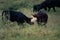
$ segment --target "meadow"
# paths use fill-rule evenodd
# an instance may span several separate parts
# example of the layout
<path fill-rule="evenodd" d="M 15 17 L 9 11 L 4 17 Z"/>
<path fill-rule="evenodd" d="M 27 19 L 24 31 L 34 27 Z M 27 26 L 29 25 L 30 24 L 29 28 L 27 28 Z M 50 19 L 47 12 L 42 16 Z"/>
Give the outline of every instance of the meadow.
<path fill-rule="evenodd" d="M 2 21 L 2 16 L 0 15 L 0 40 L 60 40 L 60 8 L 56 8 L 56 12 L 53 11 L 52 8 L 50 12 L 46 11 L 47 14 L 48 14 L 48 21 L 46 25 L 47 25 L 47 27 L 44 26 L 42 26 L 41 25 L 39 26 L 37 25 L 37 23 L 35 23 L 34 25 L 29 25 L 29 24 L 25 23 L 25 27 L 22 29 L 21 26 L 16 23 L 16 22 L 12 22 L 8 20 L 6 23 L 3 23 L 3 21 Z M 23 5 L 21 5 L 16 7 L 16 4 L 15 7 L 12 8 L 18 8 L 18 10 L 17 11 L 19 11 L 25 14 L 27 16 L 30 17 L 33 12 L 31 11 L 33 10 L 33 7 L 32 6 L 33 6 L 33 4 L 38 4 L 38 3 L 41 3 L 43 0 L 37 0 L 37 1 L 36 0 L 35 1 L 34 0 L 30 0 L 28 1 L 28 0 L 25 0 L 25 1 L 23 0 L 24 2 L 26 2 L 26 4 L 27 6 L 23 6 Z M 3 7 L 1 8 L 1 6 L 0 6 L 0 9 L 5 9 L 6 6 L 4 6 L 4 5 L 7 5 L 5 4 L 3 5 L 0 3 Z M 18 2 L 17 4 L 19 4 L 19 1 L 21 2 L 22 0 L 18 0 L 16 1 L 16 0 L 13 0 L 14 2 Z M 11 0 L 8 2 L 10 4 L 8 7 L 11 6 L 10 1 L 13 1 Z M 2 14 L 2 11 L 0 10 L 0 14 Z M 33 3 L 33 1 L 35 2 Z M 28 6 L 27 4 L 29 4 Z M 14 3 L 12 2 L 12 3 Z M 20 6 L 22 6 L 20 7 Z M 2 0 L 3 1 L 3 0 Z M 27 2 L 26 1 L 27 1 Z M 7 3 L 7 2 L 6 2 Z M 28 3 L 27 3 L 28 2 Z M 24 4 L 24 3 L 23 3 Z M 44 10 L 45 11 L 45 10 Z"/>

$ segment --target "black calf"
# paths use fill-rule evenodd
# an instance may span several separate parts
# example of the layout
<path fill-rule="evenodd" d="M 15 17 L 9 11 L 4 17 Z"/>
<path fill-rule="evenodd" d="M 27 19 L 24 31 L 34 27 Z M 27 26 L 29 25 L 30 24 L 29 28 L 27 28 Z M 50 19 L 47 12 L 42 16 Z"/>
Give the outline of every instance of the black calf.
<path fill-rule="evenodd" d="M 48 19 L 48 15 L 44 12 L 40 11 L 41 12 L 36 13 L 38 14 L 32 15 L 37 18 L 37 22 L 38 24 L 42 24 L 42 22 L 44 26 L 46 24 Z"/>
<path fill-rule="evenodd" d="M 12 22 L 16 21 L 18 24 L 23 24 L 24 22 L 27 22 L 28 24 L 31 24 L 30 20 L 31 21 L 31 18 L 29 18 L 22 13 L 21 12 L 18 12 L 11 10 L 8 11 L 8 10 L 5 10 L 2 12 L 2 16 L 4 15 L 5 12 L 5 17 L 6 15 L 9 15 L 9 16 L 7 16 L 7 19 L 10 20 Z M 2 17 L 3 20 L 3 17 Z M 9 18 L 8 18 L 9 17 Z"/>

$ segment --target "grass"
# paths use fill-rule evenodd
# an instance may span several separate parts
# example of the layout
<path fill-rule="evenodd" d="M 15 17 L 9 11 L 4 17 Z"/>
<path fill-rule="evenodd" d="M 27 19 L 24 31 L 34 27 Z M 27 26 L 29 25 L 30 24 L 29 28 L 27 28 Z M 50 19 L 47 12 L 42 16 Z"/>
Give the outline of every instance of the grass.
<path fill-rule="evenodd" d="M 35 23 L 34 25 L 30 25 L 26 23 L 25 28 L 21 29 L 19 24 L 19 27 L 16 22 L 13 22 L 13 23 L 9 21 L 5 24 L 3 25 L 1 18 L 0 16 L 0 18 L 1 22 L 0 20 L 0 40 L 60 40 L 60 21 L 59 17 L 60 19 L 60 14 L 57 12 L 47 12 L 48 16 L 48 20 L 47 27 L 41 26 L 39 26 Z M 24 13 L 26 16 L 30 17 L 31 15 L 31 13 L 34 13 L 28 9 L 24 8 L 20 10 L 18 10 Z M 22 11 L 22 10 L 23 10 L 24 11 Z M 57 9 L 57 11 L 58 11 L 58 10 Z"/>
<path fill-rule="evenodd" d="M 22 29 L 21 27 L 22 26 L 17 24 L 16 22 L 7 21 L 6 24 L 5 23 L 3 23 L 2 18 L 1 18 L 2 16 L 0 15 L 0 40 L 60 40 L 60 9 L 59 8 L 56 8 L 57 12 L 53 12 L 52 8 L 51 11 L 49 12 L 46 11 L 46 13 L 48 14 L 48 21 L 47 24 L 46 23 L 47 27 L 42 26 L 41 25 L 39 26 L 37 25 L 37 23 L 34 24 L 34 25 L 29 25 L 29 24 L 27 24 L 27 23 L 25 24 L 25 28 Z M 25 0 L 28 2 L 26 4 L 28 4 L 29 3 L 29 5 L 27 5 L 28 7 L 26 8 L 26 6 L 25 7 L 21 7 L 19 6 L 19 3 L 21 3 L 21 1 L 19 2 L 19 0 L 15 0 L 15 1 L 14 0 L 11 0 L 12 1 L 11 4 L 8 2 L 10 5 L 7 6 L 6 3 L 2 3 L 5 4 L 7 7 L 10 6 L 12 3 L 15 3 L 15 4 L 17 3 L 20 8 L 17 11 L 19 11 L 25 14 L 27 17 L 30 17 L 32 13 L 33 14 L 32 10 L 33 11 L 32 5 L 40 3 L 45 0 L 43 0 L 41 1 L 41 0 L 37 0 L 37 1 L 36 0 L 30 0 L 30 1 Z M 6 7 L 1 4 L 2 8 L 5 8 Z M 0 11 L 0 14 L 1 14 L 2 11 Z M 24 2 L 24 0 L 22 0 Z M 23 4 L 22 6 L 24 6 Z M 33 3 L 33 2 L 35 2 Z M 15 6 L 13 5 L 15 7 Z M 1 9 L 1 7 L 0 8 Z M 5 2 L 5 1 L 4 2 Z M 6 1 L 7 2 L 7 1 Z M 13 1 L 14 1 L 14 2 Z M 16 2 L 16 3 L 15 3 Z M 24 3 L 23 3 L 24 4 Z M 18 7 L 17 7 L 18 8 Z"/>

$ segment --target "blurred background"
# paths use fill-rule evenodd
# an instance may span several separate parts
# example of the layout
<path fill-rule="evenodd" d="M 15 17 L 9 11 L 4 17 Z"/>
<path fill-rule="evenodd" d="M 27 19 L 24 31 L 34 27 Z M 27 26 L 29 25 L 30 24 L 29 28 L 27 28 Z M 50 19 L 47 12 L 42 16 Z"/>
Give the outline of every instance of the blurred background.
<path fill-rule="evenodd" d="M 31 17 L 31 14 L 33 14 L 33 5 L 39 4 L 43 2 L 44 1 L 46 0 L 0 0 L 0 40 L 60 40 L 60 8 L 57 8 L 56 6 L 56 12 L 54 12 L 51 8 L 51 11 L 50 12 L 46 11 L 47 15 L 48 13 L 48 18 L 47 27 L 41 26 L 42 25 L 38 26 L 36 22 L 34 25 L 30 25 L 26 23 L 25 28 L 21 29 L 20 26 L 21 25 L 19 25 L 15 22 L 8 21 L 5 23 L 2 22 L 2 17 L 1 13 L 2 15 L 2 10 L 7 9 L 10 7 L 17 11 L 24 13 L 27 17 Z M 45 11 L 44 8 L 43 11 Z"/>

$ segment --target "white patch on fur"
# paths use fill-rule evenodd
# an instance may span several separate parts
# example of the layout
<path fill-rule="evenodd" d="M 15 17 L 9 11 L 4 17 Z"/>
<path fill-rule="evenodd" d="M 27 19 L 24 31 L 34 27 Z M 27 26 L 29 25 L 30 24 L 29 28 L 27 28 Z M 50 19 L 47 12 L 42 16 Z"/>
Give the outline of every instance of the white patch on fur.
<path fill-rule="evenodd" d="M 37 21 L 37 18 L 35 17 L 31 19 L 31 22 L 33 22 Z"/>

